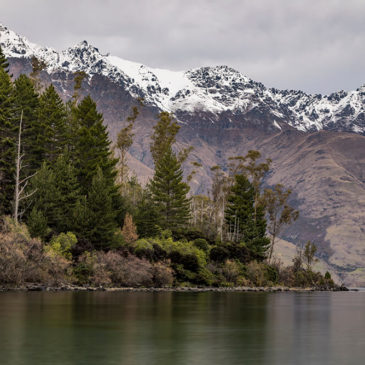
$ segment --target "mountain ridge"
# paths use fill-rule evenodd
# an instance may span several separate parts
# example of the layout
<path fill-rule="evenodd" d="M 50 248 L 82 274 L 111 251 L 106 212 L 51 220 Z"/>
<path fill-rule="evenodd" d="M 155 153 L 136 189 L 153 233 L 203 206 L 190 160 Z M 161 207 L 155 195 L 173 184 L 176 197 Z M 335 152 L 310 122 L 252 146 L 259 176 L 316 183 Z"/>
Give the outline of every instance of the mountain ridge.
<path fill-rule="evenodd" d="M 274 88 L 266 88 L 262 83 L 254 81 L 241 73 L 227 66 L 202 67 L 184 71 L 172 71 L 149 67 L 139 63 L 125 60 L 115 56 L 105 55 L 85 40 L 72 47 L 60 52 L 33 43 L 0 24 L 0 44 L 6 57 L 22 58 L 37 57 L 46 63 L 48 72 L 64 71 L 68 72 L 83 71 L 90 76 L 103 75 L 124 88 L 135 98 L 140 97 L 149 105 L 178 115 L 182 113 L 208 112 L 214 114 L 229 112 L 243 114 L 264 108 L 270 115 L 273 127 L 279 129 L 281 121 L 299 130 L 306 131 L 330 130 L 351 132 L 365 135 L 365 84 L 352 92 L 338 91 L 328 95 L 308 94 L 299 90 L 281 90 Z"/>

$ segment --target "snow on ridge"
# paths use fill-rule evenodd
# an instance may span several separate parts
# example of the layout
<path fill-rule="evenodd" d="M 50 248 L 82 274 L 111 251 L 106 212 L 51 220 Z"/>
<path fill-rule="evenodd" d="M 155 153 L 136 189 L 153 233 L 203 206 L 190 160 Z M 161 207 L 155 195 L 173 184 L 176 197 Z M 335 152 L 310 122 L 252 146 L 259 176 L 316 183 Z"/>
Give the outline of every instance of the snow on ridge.
<path fill-rule="evenodd" d="M 280 126 L 275 120 L 282 120 L 302 131 L 320 130 L 336 123 L 339 129 L 353 131 L 357 133 L 365 133 L 365 84 L 356 90 L 349 92 L 340 91 L 327 95 L 311 95 L 298 90 L 289 90 L 267 89 L 263 84 L 256 82 L 239 72 L 227 66 L 202 67 L 184 71 L 173 71 L 148 67 L 142 64 L 113 56 L 101 54 L 97 48 L 84 41 L 61 52 L 35 44 L 4 26 L 0 24 L 0 44 L 7 57 L 22 57 L 26 58 L 34 56 L 46 62 L 49 73 L 60 69 L 68 72 L 83 71 L 92 76 L 96 74 L 102 74 L 114 82 L 119 83 L 133 96 L 142 96 L 146 103 L 170 112 L 176 112 L 181 111 L 193 113 L 202 110 L 217 114 L 226 111 L 245 114 L 252 110 L 260 109 L 271 114 L 274 127 Z"/>

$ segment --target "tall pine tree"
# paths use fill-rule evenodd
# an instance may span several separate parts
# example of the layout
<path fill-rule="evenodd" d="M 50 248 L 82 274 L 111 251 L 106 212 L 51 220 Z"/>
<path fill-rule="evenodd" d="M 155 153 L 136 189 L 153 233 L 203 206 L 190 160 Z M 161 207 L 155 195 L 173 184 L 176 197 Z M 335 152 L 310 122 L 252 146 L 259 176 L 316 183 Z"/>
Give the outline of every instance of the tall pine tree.
<path fill-rule="evenodd" d="M 67 142 L 66 115 L 66 111 L 65 106 L 53 86 L 51 84 L 39 98 L 38 117 L 38 124 L 43 130 L 43 134 L 38 137 L 39 142 L 44 150 L 44 154 L 43 158 L 48 161 L 55 161 L 59 155 L 63 152 Z"/>
<path fill-rule="evenodd" d="M 11 203 L 13 199 L 14 191 L 15 158 L 16 132 L 14 109 L 14 105 L 13 86 L 9 76 L 1 66 L 0 69 L 0 214 L 11 214 Z"/>
<path fill-rule="evenodd" d="M 23 114 L 22 148 L 22 153 L 24 156 L 24 165 L 25 167 L 21 173 L 25 176 L 29 176 L 36 172 L 40 168 L 45 155 L 44 142 L 44 132 L 45 126 L 40 124 L 38 120 L 38 110 L 39 100 L 32 81 L 25 75 L 20 75 L 18 79 L 15 82 L 15 88 L 14 92 L 15 98 L 16 116 L 16 120 L 20 121 L 20 115 Z"/>
<path fill-rule="evenodd" d="M 255 189 L 244 174 L 237 174 L 235 177 L 235 181 L 228 196 L 227 205 L 225 212 L 226 226 L 228 238 L 235 242 L 245 242 L 247 245 L 257 257 L 259 259 L 263 259 L 269 246 L 270 241 L 266 236 L 266 222 L 263 207 L 259 206 L 256 207 L 256 217 L 255 214 Z"/>
<path fill-rule="evenodd" d="M 183 180 L 183 172 L 181 168 L 181 165 L 170 147 L 169 147 L 163 156 L 157 163 L 154 176 L 150 184 L 150 190 L 152 194 L 152 199 L 156 205 L 157 209 L 161 228 L 173 230 L 177 229 L 186 225 L 190 215 L 190 199 L 186 198 L 189 191 L 189 187 Z"/>
<path fill-rule="evenodd" d="M 95 102 L 87 95 L 73 111 L 75 120 L 77 127 L 77 139 L 75 149 L 73 156 L 75 160 L 75 165 L 79 173 L 79 180 L 83 194 L 87 193 L 93 178 L 96 174 L 99 167 L 104 177 L 112 187 L 115 185 L 116 167 L 117 160 L 113 158 L 110 148 L 110 142 L 106 128 L 103 124 L 103 119 L 102 114 L 98 113 Z"/>

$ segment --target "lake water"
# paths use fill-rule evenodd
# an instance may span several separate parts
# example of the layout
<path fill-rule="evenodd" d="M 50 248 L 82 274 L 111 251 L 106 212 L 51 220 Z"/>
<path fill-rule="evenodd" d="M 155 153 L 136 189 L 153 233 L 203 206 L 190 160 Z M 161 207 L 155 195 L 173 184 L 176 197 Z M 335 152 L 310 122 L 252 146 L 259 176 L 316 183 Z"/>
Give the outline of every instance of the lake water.
<path fill-rule="evenodd" d="M 168 365 L 193 364 L 205 365 L 220 364 L 276 364 L 281 365 L 308 364 L 339 364 L 365 364 L 365 292 L 329 293 L 150 293 L 67 292 L 55 293 L 40 292 L 18 293 L 0 293 L 0 365 L 32 364 L 37 365 L 60 364 L 91 365 L 128 364 Z"/>

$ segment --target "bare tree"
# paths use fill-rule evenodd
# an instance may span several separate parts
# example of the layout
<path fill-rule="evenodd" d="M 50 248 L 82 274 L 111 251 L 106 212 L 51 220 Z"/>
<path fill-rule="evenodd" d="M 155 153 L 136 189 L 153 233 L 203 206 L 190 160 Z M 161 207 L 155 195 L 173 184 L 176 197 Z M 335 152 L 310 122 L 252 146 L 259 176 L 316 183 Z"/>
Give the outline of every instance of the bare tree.
<path fill-rule="evenodd" d="M 21 173 L 22 169 L 26 167 L 26 165 L 23 165 L 23 160 L 24 156 L 21 152 L 22 135 L 23 113 L 22 109 L 19 126 L 17 145 L 16 166 L 15 186 L 14 203 L 14 212 L 13 214 L 16 225 L 19 220 L 19 216 L 21 216 L 23 212 L 19 212 L 20 202 L 32 196 L 36 191 L 36 190 L 29 193 L 25 192 L 29 179 L 33 177 L 36 173 L 33 174 L 23 179 L 20 178 Z"/>

